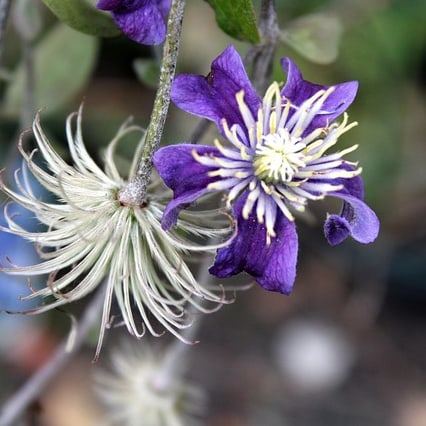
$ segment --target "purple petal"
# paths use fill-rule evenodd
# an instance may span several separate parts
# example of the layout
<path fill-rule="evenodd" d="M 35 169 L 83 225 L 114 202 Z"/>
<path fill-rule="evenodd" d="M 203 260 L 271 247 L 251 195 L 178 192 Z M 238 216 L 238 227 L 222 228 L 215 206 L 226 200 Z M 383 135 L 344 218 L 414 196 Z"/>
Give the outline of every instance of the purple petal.
<path fill-rule="evenodd" d="M 122 7 L 125 2 L 122 1 L 124 0 L 98 0 L 97 5 L 96 3 L 96 8 L 103 10 L 107 10 L 110 11 L 117 8 Z"/>
<path fill-rule="evenodd" d="M 139 43 L 153 45 L 162 43 L 165 39 L 166 29 L 165 19 L 168 13 L 170 6 L 170 0 L 113 0 L 99 0 L 96 7 L 103 10 L 110 10 L 117 25 L 124 34 L 131 39 Z"/>
<path fill-rule="evenodd" d="M 96 6 L 98 9 L 111 11 L 124 12 L 130 12 L 145 6 L 146 3 L 158 3 L 154 0 L 98 0 Z"/>
<path fill-rule="evenodd" d="M 212 120 L 217 124 L 218 128 L 222 128 L 220 121 L 225 118 L 230 126 L 238 122 L 244 128 L 242 118 L 235 97 L 238 92 L 243 89 L 245 93 L 245 101 L 255 116 L 260 103 L 259 98 L 248 78 L 240 56 L 233 46 L 229 46 L 225 51 L 214 60 L 211 66 L 211 71 L 206 77 L 192 74 L 181 74 L 176 77 L 172 89 L 171 98 L 178 107 L 192 114 Z"/>
<path fill-rule="evenodd" d="M 150 3 L 157 6 L 161 13 L 164 18 L 166 18 L 170 10 L 171 4 L 171 0 L 98 0 L 96 6 L 98 9 L 111 11 L 122 12 L 130 12 L 143 7 Z"/>
<path fill-rule="evenodd" d="M 373 242 L 377 238 L 380 226 L 379 219 L 372 209 L 363 201 L 353 196 L 340 192 L 329 194 L 344 200 L 342 211 L 340 215 L 329 215 L 325 223 L 324 228 L 325 234 L 328 241 L 332 246 L 341 242 L 349 235 L 357 241 L 365 244 Z"/>
<path fill-rule="evenodd" d="M 212 169 L 203 165 L 194 159 L 192 152 L 195 149 L 199 155 L 207 154 L 221 155 L 215 147 L 209 146 L 186 144 L 180 144 L 161 148 L 154 154 L 153 161 L 156 168 L 159 174 L 164 181 L 166 185 L 174 191 L 174 199 L 167 206 L 163 214 L 162 223 L 162 227 L 166 230 L 175 224 L 180 210 L 185 207 L 196 199 L 208 192 L 207 185 L 212 182 L 216 181 L 219 177 L 209 177 L 208 172 Z"/>
<path fill-rule="evenodd" d="M 266 245 L 266 229 L 264 225 L 257 222 L 254 211 L 247 220 L 242 217 L 241 213 L 246 197 L 241 197 L 234 205 L 234 214 L 237 219 L 238 233 L 232 241 L 229 246 L 218 250 L 214 264 L 208 271 L 214 275 L 223 278 L 245 271 L 249 274 L 266 290 L 275 291 L 288 295 L 291 291 L 295 280 L 298 246 L 298 239 L 294 223 L 289 221 L 281 213 L 277 218 L 275 228 L 277 236 L 271 239 L 271 243 Z"/>
<path fill-rule="evenodd" d="M 326 238 L 331 245 L 335 245 L 339 244 L 345 240 L 349 236 L 351 232 L 351 227 L 349 223 L 345 217 L 337 215 L 328 215 L 327 219 L 324 225 L 324 230 Z"/>
<path fill-rule="evenodd" d="M 344 189 L 342 191 L 359 199 L 364 201 L 364 194 L 365 194 L 363 181 L 360 175 L 354 177 L 349 179 L 345 178 L 335 179 L 333 183 L 343 185 Z M 355 167 L 347 163 L 343 163 L 340 167 L 346 170 L 355 170 Z"/>
<path fill-rule="evenodd" d="M 345 185 L 341 191 L 339 191 L 328 194 L 344 200 L 342 210 L 340 215 L 329 215 L 324 225 L 324 230 L 326 238 L 331 245 L 335 245 L 340 243 L 346 239 L 349 235 L 356 240 L 362 243 L 371 243 L 376 239 L 378 234 L 380 225 L 379 220 L 373 210 L 363 201 L 364 197 L 364 187 L 362 179 L 359 175 L 349 179 L 335 179 L 332 183 Z M 353 167 L 345 163 L 341 166 L 347 170 L 353 170 Z"/>
<path fill-rule="evenodd" d="M 358 87 L 358 82 L 352 81 L 339 84 L 333 86 L 335 89 L 329 96 L 322 107 L 322 109 L 314 119 L 309 127 L 308 132 L 314 128 L 323 127 L 343 113 L 353 101 L 356 95 Z M 300 69 L 296 65 L 290 58 L 286 57 L 281 59 L 281 64 L 284 70 L 287 74 L 287 80 L 285 86 L 280 93 L 287 98 L 294 104 L 298 106 L 308 99 L 320 90 L 325 90 L 332 86 L 324 86 L 312 83 L 303 79 Z"/>
<path fill-rule="evenodd" d="M 159 0 L 157 1 L 159 10 L 165 20 L 166 20 L 170 11 L 171 4 L 171 0 Z"/>

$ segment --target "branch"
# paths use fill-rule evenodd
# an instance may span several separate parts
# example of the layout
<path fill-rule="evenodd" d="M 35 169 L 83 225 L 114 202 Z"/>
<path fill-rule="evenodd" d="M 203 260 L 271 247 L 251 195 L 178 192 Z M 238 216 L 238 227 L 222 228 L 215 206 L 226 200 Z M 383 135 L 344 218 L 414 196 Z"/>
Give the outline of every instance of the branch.
<path fill-rule="evenodd" d="M 269 85 L 269 84 L 276 47 L 280 40 L 280 30 L 278 24 L 278 20 L 275 5 L 275 0 L 262 0 L 259 21 L 259 30 L 262 37 L 262 43 L 250 47 L 247 52 L 244 58 L 244 65 L 247 67 L 253 64 L 251 79 L 253 85 L 259 94 L 262 95 Z M 211 121 L 207 119 L 201 119 L 190 138 L 190 142 L 196 144 L 203 136 L 209 128 Z"/>
<path fill-rule="evenodd" d="M 152 160 L 153 154 L 159 147 L 169 106 L 171 88 L 175 73 L 177 59 L 185 5 L 185 0 L 172 0 L 168 21 L 166 40 L 164 44 L 162 61 L 159 79 L 159 87 L 157 91 L 144 145 L 138 166 L 136 175 L 132 181 L 118 193 L 118 198 L 123 204 L 132 205 L 142 205 L 146 197 L 147 187 L 150 180 L 153 165 Z"/>
<path fill-rule="evenodd" d="M 272 72 L 272 66 L 277 45 L 280 39 L 280 33 L 275 4 L 275 0 L 262 0 L 259 22 L 259 29 L 263 40 L 261 44 L 253 46 L 249 49 L 244 59 L 246 65 L 253 63 L 252 78 L 253 85 L 260 94 L 264 93 L 269 84 L 269 80 Z"/>
<path fill-rule="evenodd" d="M 83 317 L 76 327 L 74 336 L 72 350 L 69 349 L 69 338 L 65 339 L 51 359 L 20 388 L 17 393 L 7 400 L 0 411 L 0 426 L 10 426 L 15 425 L 17 421 L 25 412 L 28 407 L 43 391 L 43 390 L 49 383 L 61 370 L 83 344 L 92 327 L 99 319 L 99 314 L 105 298 L 105 284 L 94 297 L 90 304 L 87 306 Z"/>
<path fill-rule="evenodd" d="M 11 3 L 11 0 L 0 0 L 0 57 L 1 57 L 3 45 L 3 40 L 7 22 L 8 17 Z"/>

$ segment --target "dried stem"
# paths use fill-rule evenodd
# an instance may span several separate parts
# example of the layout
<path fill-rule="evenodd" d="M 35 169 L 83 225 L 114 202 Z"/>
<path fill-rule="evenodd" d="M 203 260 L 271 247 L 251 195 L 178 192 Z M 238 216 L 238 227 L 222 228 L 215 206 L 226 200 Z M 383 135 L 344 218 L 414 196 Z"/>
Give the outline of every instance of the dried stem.
<path fill-rule="evenodd" d="M 24 101 L 22 106 L 21 115 L 21 119 L 20 128 L 23 130 L 30 128 L 32 123 L 35 111 L 35 102 L 34 98 L 35 88 L 34 59 L 33 45 L 32 41 L 27 40 L 23 40 L 24 70 L 25 80 Z"/>
<path fill-rule="evenodd" d="M 264 93 L 269 84 L 276 47 L 280 40 L 280 33 L 275 4 L 275 0 L 262 0 L 258 26 L 263 40 L 260 44 L 251 46 L 247 52 L 244 59 L 244 64 L 247 67 L 253 64 L 251 78 L 253 85 L 260 95 Z M 211 121 L 207 119 L 201 119 L 190 138 L 190 142 L 195 144 L 199 141 L 209 128 Z"/>
<path fill-rule="evenodd" d="M 252 74 L 252 81 L 254 86 L 260 94 L 264 93 L 269 84 L 270 76 L 272 72 L 272 66 L 277 45 L 279 41 L 280 32 L 278 22 L 275 4 L 275 0 L 262 0 L 259 22 L 259 28 L 262 38 L 262 43 L 251 47 L 248 51 L 244 59 L 246 65 L 253 63 Z"/>
<path fill-rule="evenodd" d="M 157 91 L 152 113 L 146 135 L 145 143 L 138 166 L 136 175 L 132 181 L 118 193 L 118 198 L 123 204 L 132 205 L 142 205 L 146 197 L 147 187 L 150 180 L 153 165 L 152 160 L 154 152 L 158 149 L 161 139 L 170 101 L 170 96 L 171 88 L 175 73 L 177 59 L 185 5 L 185 0 L 173 0 L 171 6 L 168 21 L 166 40 L 164 44 L 162 61 L 159 79 L 159 87 Z"/>
<path fill-rule="evenodd" d="M 17 420 L 23 415 L 29 406 L 43 391 L 43 390 L 55 376 L 59 373 L 66 363 L 70 361 L 72 357 L 83 344 L 87 335 L 93 326 L 99 319 L 99 315 L 105 299 L 105 284 L 98 292 L 86 309 L 83 317 L 77 326 L 73 335 L 72 348 L 70 351 L 68 337 L 60 346 L 52 358 L 21 387 L 16 394 L 7 400 L 0 411 L 0 426 L 11 426 L 17 424 Z"/>
<path fill-rule="evenodd" d="M 0 0 L 0 59 L 1 57 L 3 46 L 3 40 L 7 22 L 8 17 L 11 3 L 11 0 Z"/>
<path fill-rule="evenodd" d="M 190 137 L 190 143 L 194 143 L 194 144 L 198 143 L 201 138 L 202 138 L 209 128 L 212 123 L 210 120 L 206 119 L 201 119 L 203 120 L 200 120 Z"/>

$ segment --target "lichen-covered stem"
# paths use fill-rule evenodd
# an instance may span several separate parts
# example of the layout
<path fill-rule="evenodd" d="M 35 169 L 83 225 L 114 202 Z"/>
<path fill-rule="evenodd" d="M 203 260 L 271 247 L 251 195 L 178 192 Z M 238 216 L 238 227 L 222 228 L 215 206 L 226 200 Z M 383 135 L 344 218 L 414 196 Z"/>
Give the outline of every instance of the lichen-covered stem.
<path fill-rule="evenodd" d="M 118 193 L 118 198 L 123 204 L 132 205 L 143 205 L 146 196 L 147 186 L 150 180 L 153 165 L 152 160 L 153 155 L 159 146 L 164 127 L 170 101 L 170 92 L 175 73 L 177 59 L 185 5 L 185 0 L 172 0 L 171 8 L 169 13 L 166 39 L 164 45 L 159 81 L 159 86 L 156 95 L 150 121 L 146 134 L 145 144 L 142 150 L 136 174 L 131 181 Z"/>

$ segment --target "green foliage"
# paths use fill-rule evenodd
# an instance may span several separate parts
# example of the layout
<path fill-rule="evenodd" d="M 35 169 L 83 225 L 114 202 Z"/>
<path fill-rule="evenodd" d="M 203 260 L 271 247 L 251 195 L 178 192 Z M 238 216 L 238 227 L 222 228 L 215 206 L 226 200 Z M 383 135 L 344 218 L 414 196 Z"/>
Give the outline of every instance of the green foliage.
<path fill-rule="evenodd" d="M 321 64 L 327 64 L 332 62 L 336 59 L 338 52 L 338 45 L 342 31 L 342 26 L 337 17 L 329 14 L 318 13 L 303 16 L 289 23 L 286 28 L 282 33 L 282 40 L 306 58 L 314 62 Z"/>
<path fill-rule="evenodd" d="M 216 20 L 220 28 L 227 34 L 236 39 L 249 42 L 255 44 L 259 42 L 260 38 L 256 22 L 256 18 L 252 1 L 250 0 L 206 0 L 214 10 L 216 15 Z"/>
<path fill-rule="evenodd" d="M 424 180 L 412 179 L 410 174 L 417 166 L 416 159 L 423 159 L 424 121 L 424 94 L 419 89 L 419 79 L 424 68 L 424 60 L 426 33 L 426 3 L 422 0 L 413 0 L 409 2 L 398 0 L 385 8 L 378 8 L 359 17 L 346 32 L 339 59 L 340 69 L 360 82 L 360 89 L 356 100 L 350 110 L 350 117 L 360 122 L 359 128 L 354 133 L 358 138 L 352 142 L 361 141 L 357 155 L 362 165 L 367 197 L 377 206 L 381 204 L 382 213 L 391 215 L 393 210 L 389 208 L 389 193 L 395 194 L 399 189 L 396 182 L 404 182 L 413 194 L 424 191 Z M 405 200 L 409 200 L 409 195 L 404 194 Z M 348 132 L 347 139 L 353 137 Z M 416 188 L 423 184 L 422 190 Z"/>
<path fill-rule="evenodd" d="M 42 0 L 44 4 L 48 7 L 57 18 L 72 28 L 86 34 L 104 37 L 111 37 L 118 36 L 120 32 L 113 20 L 109 14 L 99 10 L 85 0 Z"/>
<path fill-rule="evenodd" d="M 35 108 L 48 107 L 51 112 L 62 106 L 74 96 L 85 84 L 93 68 L 96 58 L 98 39 L 75 31 L 64 25 L 58 24 L 34 47 L 35 67 Z M 4 114 L 17 114 L 21 109 L 25 87 L 25 75 L 24 66 L 22 62 L 15 72 L 13 79 L 6 92 L 4 102 Z"/>
<path fill-rule="evenodd" d="M 160 73 L 160 68 L 158 62 L 152 59 L 144 59 L 140 58 L 133 61 L 133 68 L 139 80 L 140 81 L 147 86 L 153 88 L 158 88 L 158 77 Z"/>

